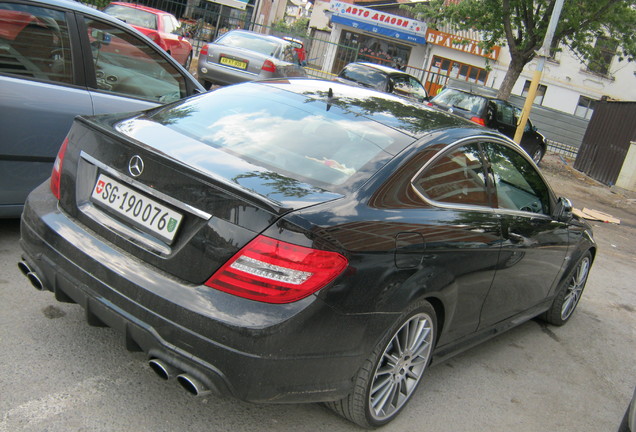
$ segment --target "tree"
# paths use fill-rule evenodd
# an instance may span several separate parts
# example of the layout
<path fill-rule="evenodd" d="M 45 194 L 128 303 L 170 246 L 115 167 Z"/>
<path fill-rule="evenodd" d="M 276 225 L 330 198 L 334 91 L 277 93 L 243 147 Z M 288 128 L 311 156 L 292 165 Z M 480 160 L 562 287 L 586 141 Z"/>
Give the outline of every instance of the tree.
<path fill-rule="evenodd" d="M 290 33 L 294 35 L 301 36 L 306 35 L 309 23 L 309 19 L 304 17 L 296 20 L 292 24 L 287 24 L 284 18 L 277 21 L 272 24 L 273 30 L 278 31 L 284 33 Z"/>
<path fill-rule="evenodd" d="M 405 6 L 433 26 L 437 24 L 446 24 L 457 30 L 477 30 L 483 33 L 482 47 L 489 49 L 496 45 L 507 45 L 511 57 L 511 61 L 498 94 L 500 98 L 507 99 L 524 66 L 532 60 L 543 43 L 555 0 L 432 0 L 412 6 Z M 607 43 L 596 44 L 597 40 L 613 41 L 619 57 L 633 61 L 636 56 L 636 39 L 633 32 L 636 27 L 636 2 L 632 0 L 565 0 L 561 16 L 554 37 L 554 42 L 559 42 L 573 52 L 594 71 L 599 70 L 593 66 L 607 59 Z"/>

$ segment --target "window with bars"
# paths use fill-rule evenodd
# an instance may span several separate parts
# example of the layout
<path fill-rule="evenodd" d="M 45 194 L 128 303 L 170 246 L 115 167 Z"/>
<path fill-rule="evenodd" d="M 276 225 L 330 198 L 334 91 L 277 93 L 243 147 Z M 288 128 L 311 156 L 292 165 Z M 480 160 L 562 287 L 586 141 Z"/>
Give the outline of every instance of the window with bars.
<path fill-rule="evenodd" d="M 578 104 L 574 114 L 575 116 L 587 119 L 590 119 L 594 111 L 597 101 L 588 97 L 584 96 L 580 96 Z"/>
<path fill-rule="evenodd" d="M 540 84 L 539 84 L 533 103 L 537 105 L 542 105 L 547 89 L 547 86 Z M 531 81 L 530 80 L 526 80 L 521 96 L 526 97 L 528 94 L 531 83 Z"/>
<path fill-rule="evenodd" d="M 605 37 L 600 37 L 596 39 L 595 47 L 597 51 L 588 64 L 587 69 L 588 71 L 602 75 L 608 75 L 611 64 L 613 59 L 616 54 L 618 47 L 618 41 Z"/>

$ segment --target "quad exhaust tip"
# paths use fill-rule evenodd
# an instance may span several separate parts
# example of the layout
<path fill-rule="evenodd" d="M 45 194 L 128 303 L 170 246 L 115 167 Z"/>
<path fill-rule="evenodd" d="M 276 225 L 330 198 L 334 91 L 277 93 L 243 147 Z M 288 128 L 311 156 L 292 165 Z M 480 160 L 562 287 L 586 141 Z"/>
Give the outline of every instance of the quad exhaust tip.
<path fill-rule="evenodd" d="M 18 267 L 22 273 L 26 276 L 32 285 L 32 286 L 41 291 L 44 289 L 44 284 L 38 275 L 31 268 L 25 261 L 18 262 Z"/>
<path fill-rule="evenodd" d="M 187 391 L 192 394 L 196 396 L 202 396 L 208 394 L 210 391 L 204 384 L 195 378 L 188 374 L 181 374 L 177 376 L 177 380 L 182 387 Z"/>
<path fill-rule="evenodd" d="M 149 365 L 154 372 L 162 379 L 167 380 L 176 377 L 181 371 L 169 364 L 159 359 L 154 358 L 149 361 Z"/>

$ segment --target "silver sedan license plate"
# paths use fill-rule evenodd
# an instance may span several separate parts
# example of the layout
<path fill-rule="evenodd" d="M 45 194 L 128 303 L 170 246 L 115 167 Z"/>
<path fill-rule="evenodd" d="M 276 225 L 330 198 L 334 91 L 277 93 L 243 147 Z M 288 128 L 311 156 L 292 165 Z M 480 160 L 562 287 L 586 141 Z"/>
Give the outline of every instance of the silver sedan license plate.
<path fill-rule="evenodd" d="M 125 185 L 100 173 L 91 196 L 94 201 L 108 207 L 124 218 L 167 241 L 172 242 L 180 224 L 183 216 L 179 213 Z"/>

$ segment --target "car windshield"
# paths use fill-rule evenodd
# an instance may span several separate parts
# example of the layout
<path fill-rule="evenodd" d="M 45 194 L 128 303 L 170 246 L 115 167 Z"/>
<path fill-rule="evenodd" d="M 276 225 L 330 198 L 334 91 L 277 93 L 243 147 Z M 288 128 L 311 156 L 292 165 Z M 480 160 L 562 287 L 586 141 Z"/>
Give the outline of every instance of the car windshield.
<path fill-rule="evenodd" d="M 275 40 L 270 39 L 254 34 L 239 32 L 230 32 L 223 36 L 214 43 L 225 46 L 242 48 L 257 52 L 264 55 L 270 56 L 276 53 L 276 51 L 281 44 Z"/>
<path fill-rule="evenodd" d="M 368 87 L 380 90 L 384 90 L 384 85 L 387 79 L 386 75 L 381 72 L 365 66 L 352 64 L 344 68 L 338 77 L 348 80 L 353 81 Z"/>
<path fill-rule="evenodd" d="M 432 102 L 441 106 L 456 108 L 467 111 L 477 115 L 482 112 L 487 103 L 487 99 L 481 96 L 475 95 L 452 89 L 446 89 L 433 98 L 431 102 Z"/>
<path fill-rule="evenodd" d="M 291 178 L 307 181 L 318 186 L 339 185 L 345 182 L 369 162 L 377 158 L 387 161 L 390 156 L 388 149 L 394 142 L 395 131 L 361 116 L 346 115 L 336 107 L 329 106 L 327 110 L 324 102 L 277 89 L 248 86 L 236 86 L 221 89 L 176 105 L 167 107 L 151 115 L 150 119 L 196 140 L 238 156 L 248 161 L 277 172 L 282 172 Z"/>
<path fill-rule="evenodd" d="M 105 9 L 105 12 L 131 25 L 148 29 L 157 30 L 157 18 L 154 14 L 142 10 L 136 9 L 121 5 L 112 5 Z"/>

